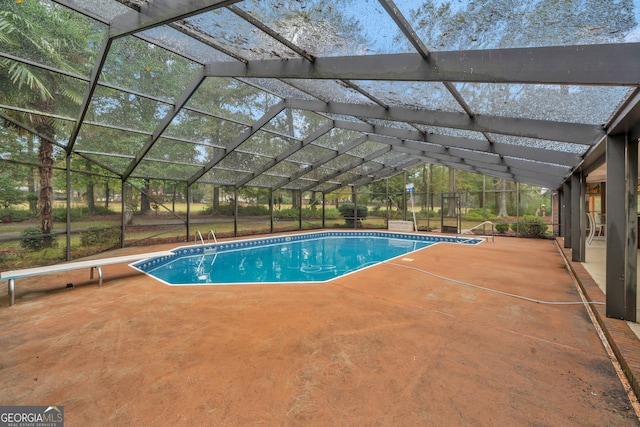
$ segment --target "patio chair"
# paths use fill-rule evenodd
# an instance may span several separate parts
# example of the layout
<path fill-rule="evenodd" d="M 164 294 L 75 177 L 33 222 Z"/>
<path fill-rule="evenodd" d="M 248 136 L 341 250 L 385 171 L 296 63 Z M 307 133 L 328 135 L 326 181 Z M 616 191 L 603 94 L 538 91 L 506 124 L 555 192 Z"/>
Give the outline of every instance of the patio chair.
<path fill-rule="evenodd" d="M 594 215 L 595 221 L 595 232 L 598 237 L 600 237 L 604 236 L 605 229 L 606 227 L 606 223 L 602 222 L 602 218 L 600 214 L 596 214 Z"/>

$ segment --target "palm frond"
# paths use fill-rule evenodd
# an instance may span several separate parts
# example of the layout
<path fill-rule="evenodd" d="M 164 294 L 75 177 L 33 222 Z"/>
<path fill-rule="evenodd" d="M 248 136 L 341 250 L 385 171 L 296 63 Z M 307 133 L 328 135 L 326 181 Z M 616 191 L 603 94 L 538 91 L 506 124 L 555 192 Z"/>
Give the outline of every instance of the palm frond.
<path fill-rule="evenodd" d="M 56 134 L 58 134 L 58 132 L 66 129 L 70 126 L 70 122 L 69 121 L 57 118 L 52 118 L 50 122 L 51 126 L 56 130 Z"/>
<path fill-rule="evenodd" d="M 74 104 L 78 104 L 78 105 L 82 103 L 84 95 L 84 92 L 81 92 L 74 90 L 75 88 L 71 86 L 67 86 L 63 88 L 62 93 L 67 99 L 71 100 Z"/>
<path fill-rule="evenodd" d="M 10 11 L 0 11 L 0 41 L 10 45 L 17 46 L 21 44 L 18 41 L 21 33 L 24 34 L 24 33 L 33 29 L 33 24 L 29 21 Z"/>
<path fill-rule="evenodd" d="M 44 101 L 53 98 L 52 94 L 44 84 L 28 67 L 23 64 L 17 63 L 12 63 L 9 67 L 9 73 L 12 83 L 18 85 L 18 90 L 25 84 L 31 89 L 37 90 L 41 99 Z"/>
<path fill-rule="evenodd" d="M 16 29 L 14 25 L 7 19 L 5 19 L 6 13 L 4 12 L 0 12 L 0 43 L 1 43 L 13 46 L 18 46 L 19 44 L 13 39 L 11 35 Z"/>

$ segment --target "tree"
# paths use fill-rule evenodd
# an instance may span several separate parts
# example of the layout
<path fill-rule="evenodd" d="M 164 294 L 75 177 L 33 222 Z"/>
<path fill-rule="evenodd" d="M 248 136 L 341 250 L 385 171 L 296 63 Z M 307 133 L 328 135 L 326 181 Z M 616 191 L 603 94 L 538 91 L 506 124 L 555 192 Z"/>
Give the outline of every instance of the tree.
<path fill-rule="evenodd" d="M 499 198 L 499 208 L 497 216 L 503 218 L 508 216 L 507 207 L 507 189 L 506 180 L 500 178 L 499 182 L 500 184 L 500 188 L 498 196 Z"/>
<path fill-rule="evenodd" d="M 426 163 L 421 166 L 421 170 L 419 174 L 419 187 L 418 191 L 424 195 L 420 199 L 420 204 L 421 210 L 426 210 L 428 205 L 430 195 L 432 190 L 431 187 L 431 174 L 432 164 Z"/>
<path fill-rule="evenodd" d="M 29 193 L 19 188 L 28 186 L 31 176 L 31 168 L 12 162 L 15 161 L 25 162 L 29 160 L 29 152 L 25 152 L 25 144 L 28 148 L 29 135 L 22 131 L 22 129 L 14 127 L 4 127 L 0 126 L 0 159 L 4 160 L 0 172 L 0 206 L 5 208 L 22 203 L 29 198 Z"/>
<path fill-rule="evenodd" d="M 14 174 L 10 172 L 0 172 L 0 206 L 8 209 L 11 205 L 15 205 L 23 202 L 26 198 L 24 192 L 15 187 Z"/>
<path fill-rule="evenodd" d="M 85 74 L 91 63 L 88 34 L 95 34 L 89 27 L 88 21 L 80 15 L 64 8 L 47 2 L 17 2 L 10 5 L 3 5 L 4 10 L 0 11 L 0 47 L 15 52 L 24 57 L 35 57 L 48 65 L 67 71 Z M 82 85 L 70 78 L 40 68 L 3 58 L 0 62 L 0 96 L 16 101 L 14 105 L 24 105 L 27 109 L 39 112 L 60 114 L 61 111 L 71 111 L 69 104 L 79 105 L 82 98 Z M 53 211 L 53 190 L 52 185 L 54 158 L 54 145 L 57 130 L 64 124 L 61 120 L 42 115 L 27 113 L 12 113 L 19 121 L 33 128 L 39 136 L 38 161 L 39 187 L 38 207 L 40 211 L 41 231 L 45 235 L 43 247 L 50 247 L 52 243 Z"/>

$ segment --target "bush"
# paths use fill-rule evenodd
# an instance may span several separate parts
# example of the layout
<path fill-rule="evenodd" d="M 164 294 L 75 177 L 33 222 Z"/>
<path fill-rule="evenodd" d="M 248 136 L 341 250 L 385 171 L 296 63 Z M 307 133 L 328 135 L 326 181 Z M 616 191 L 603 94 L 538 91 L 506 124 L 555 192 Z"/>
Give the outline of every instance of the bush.
<path fill-rule="evenodd" d="M 81 246 L 91 246 L 107 244 L 110 245 L 117 245 L 120 241 L 121 233 L 119 229 L 115 228 L 105 228 L 97 226 L 90 227 L 83 231 L 80 236 L 81 242 Z"/>
<path fill-rule="evenodd" d="M 485 220 L 483 215 L 482 212 L 473 212 L 471 211 L 467 213 L 463 215 L 462 214 L 462 219 L 466 221 L 477 222 L 482 222 Z"/>
<path fill-rule="evenodd" d="M 95 206 L 94 207 L 94 215 L 109 215 L 116 214 L 116 212 L 112 211 L 112 210 L 101 205 L 97 205 Z"/>
<path fill-rule="evenodd" d="M 520 236 L 525 237 L 544 237 L 548 228 L 547 224 L 543 222 L 542 218 L 534 215 L 525 215 L 520 218 L 520 222 L 511 224 L 511 229 L 514 231 L 519 231 Z"/>
<path fill-rule="evenodd" d="M 260 205 L 238 205 L 238 216 L 269 216 L 270 212 L 268 206 Z"/>
<path fill-rule="evenodd" d="M 35 216 L 31 211 L 23 209 L 7 208 L 0 210 L 0 217 L 5 216 L 10 216 L 13 222 L 18 222 L 34 218 Z"/>
<path fill-rule="evenodd" d="M 262 205 L 238 205 L 238 212 L 239 216 L 269 216 L 270 212 L 268 206 Z M 274 219 L 299 219 L 299 210 L 291 208 L 284 208 L 282 209 L 274 209 Z M 307 207 L 302 210 L 303 218 L 312 219 L 321 217 L 321 209 L 312 209 Z M 218 215 L 229 216 L 234 216 L 234 212 L 233 205 L 229 204 L 219 205 Z M 333 208 L 325 208 L 325 218 L 337 218 L 340 216 L 337 210 Z M 202 209 L 201 215 L 209 215 L 213 214 L 213 206 L 207 206 Z"/>
<path fill-rule="evenodd" d="M 214 215 L 212 214 L 220 215 L 224 215 L 227 213 L 223 213 L 223 208 L 227 208 L 225 207 L 230 205 L 219 205 L 218 207 L 218 211 L 214 213 L 212 204 L 208 206 L 204 207 L 203 207 L 201 211 L 202 216 L 203 215 Z M 231 209 L 229 211 L 233 216 L 233 210 Z"/>
<path fill-rule="evenodd" d="M 325 207 L 325 219 L 336 219 L 340 217 L 341 215 L 339 210 L 335 208 L 329 208 Z"/>
<path fill-rule="evenodd" d="M 340 212 L 341 216 L 345 218 L 345 222 L 346 226 L 351 227 L 355 227 L 354 208 L 354 204 L 341 204 L 338 209 Z M 362 220 L 366 219 L 368 215 L 368 209 L 366 205 L 358 204 L 356 211 L 358 222 L 359 225 Z"/>
<path fill-rule="evenodd" d="M 430 210 L 421 210 L 417 212 L 416 213 L 417 218 L 423 219 L 430 218 L 434 218 L 439 216 L 439 213 L 432 209 L 428 209 Z"/>
<path fill-rule="evenodd" d="M 64 223 L 67 219 L 67 214 L 66 207 L 54 207 L 52 210 L 52 214 L 55 222 L 60 222 Z M 71 220 L 78 220 L 83 217 L 82 212 L 82 208 L 78 207 L 71 207 L 70 210 L 70 216 Z"/>
<path fill-rule="evenodd" d="M 494 225 L 497 232 L 501 234 L 505 234 L 509 229 L 509 224 L 504 222 L 500 222 Z"/>
<path fill-rule="evenodd" d="M 114 214 L 116 213 L 103 206 L 95 206 L 94 211 L 92 215 L 89 214 L 89 209 L 85 206 L 70 207 L 70 216 L 71 220 L 78 220 L 89 217 L 93 215 L 107 215 Z M 66 222 L 67 216 L 66 207 L 53 207 L 53 217 L 56 222 Z"/>
<path fill-rule="evenodd" d="M 269 216 L 269 210 L 268 206 L 260 205 L 238 205 L 238 216 Z M 224 216 L 234 216 L 235 213 L 233 204 L 224 204 L 219 206 L 217 214 Z M 202 209 L 202 215 L 213 215 L 213 206 L 208 206 Z"/>
<path fill-rule="evenodd" d="M 386 217 L 386 210 L 384 211 L 383 212 L 380 206 L 374 206 L 374 207 L 370 209 L 369 214 L 370 216 L 375 217 L 382 217 L 382 218 Z"/>
<path fill-rule="evenodd" d="M 299 218 L 299 213 L 298 209 L 288 208 L 284 208 L 286 209 L 275 210 L 274 213 L 274 217 L 277 219 L 295 219 Z"/>
<path fill-rule="evenodd" d="M 32 226 L 24 228 L 20 234 L 22 238 L 20 244 L 20 246 L 24 249 L 35 251 L 39 250 L 44 248 L 44 240 L 47 235 L 43 235 L 40 228 L 36 226 Z M 57 245 L 56 235 L 53 232 L 49 235 L 52 241 L 52 247 L 56 247 Z"/>
<path fill-rule="evenodd" d="M 492 215 L 487 212 L 483 212 L 483 208 L 473 208 L 468 210 L 468 212 L 462 216 L 462 219 L 468 221 L 476 221 L 481 222 L 489 220 L 490 221 L 496 219 Z"/>
<path fill-rule="evenodd" d="M 322 210 L 317 208 L 317 206 L 309 206 L 302 209 L 302 215 L 304 219 L 320 219 L 322 216 Z"/>

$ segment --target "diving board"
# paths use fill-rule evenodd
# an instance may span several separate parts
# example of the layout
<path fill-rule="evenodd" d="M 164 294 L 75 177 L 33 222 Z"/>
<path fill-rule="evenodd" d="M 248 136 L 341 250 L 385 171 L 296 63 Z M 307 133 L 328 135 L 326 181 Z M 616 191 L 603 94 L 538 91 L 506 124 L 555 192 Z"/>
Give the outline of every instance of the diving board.
<path fill-rule="evenodd" d="M 101 267 L 107 265 L 132 262 L 147 259 L 162 257 L 174 256 L 175 254 L 171 251 L 158 251 L 149 253 L 132 254 L 115 257 L 70 262 L 46 266 L 0 272 L 0 280 L 9 280 L 8 287 L 10 301 L 8 305 L 13 306 L 15 303 L 15 280 L 19 278 L 73 270 L 84 268 L 90 268 L 90 279 L 93 279 L 93 272 L 94 268 L 98 272 L 99 280 L 99 287 L 102 287 L 103 276 Z"/>

